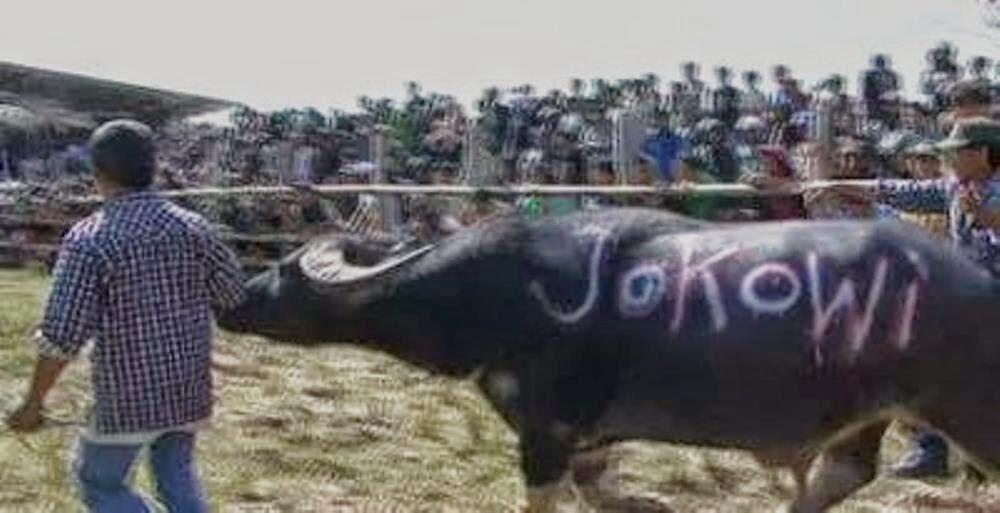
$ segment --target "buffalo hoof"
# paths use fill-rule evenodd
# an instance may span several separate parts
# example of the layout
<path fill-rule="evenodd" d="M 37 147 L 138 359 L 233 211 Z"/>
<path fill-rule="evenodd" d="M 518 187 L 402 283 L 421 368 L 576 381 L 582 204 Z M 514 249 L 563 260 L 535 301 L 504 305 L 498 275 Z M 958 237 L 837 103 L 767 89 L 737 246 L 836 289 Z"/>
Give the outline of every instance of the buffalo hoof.
<path fill-rule="evenodd" d="M 675 513 L 675 510 L 663 502 L 657 499 L 644 497 L 606 497 L 601 499 L 596 503 L 598 511 L 602 513 Z"/>
<path fill-rule="evenodd" d="M 568 473 L 560 480 L 551 484 L 537 487 L 529 488 L 527 492 L 528 504 L 523 513 L 598 513 L 598 511 L 589 506 L 580 491 L 573 482 L 571 472 Z"/>

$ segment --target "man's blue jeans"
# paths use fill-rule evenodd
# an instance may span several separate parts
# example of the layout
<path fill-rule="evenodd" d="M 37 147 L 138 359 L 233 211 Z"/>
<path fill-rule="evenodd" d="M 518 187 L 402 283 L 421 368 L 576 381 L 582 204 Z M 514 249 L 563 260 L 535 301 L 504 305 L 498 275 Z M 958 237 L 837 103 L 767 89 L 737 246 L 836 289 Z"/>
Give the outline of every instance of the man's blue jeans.
<path fill-rule="evenodd" d="M 130 482 L 135 463 L 144 445 L 121 445 L 97 444 L 80 439 L 73 458 L 73 476 L 80 489 L 81 497 L 88 510 L 93 513 L 149 513 L 153 510 L 141 497 L 132 490 Z M 207 513 L 208 509 L 201 490 L 193 460 L 195 434 L 186 432 L 171 432 L 161 436 L 148 445 L 149 459 L 159 498 L 169 513 Z"/>

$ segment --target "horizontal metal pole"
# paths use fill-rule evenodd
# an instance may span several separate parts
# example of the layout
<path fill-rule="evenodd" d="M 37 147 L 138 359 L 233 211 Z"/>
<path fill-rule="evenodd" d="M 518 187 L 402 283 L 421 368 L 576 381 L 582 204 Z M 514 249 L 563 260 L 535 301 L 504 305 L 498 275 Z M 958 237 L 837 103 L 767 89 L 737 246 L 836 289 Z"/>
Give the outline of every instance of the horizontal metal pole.
<path fill-rule="evenodd" d="M 80 216 L 70 217 L 63 219 L 54 218 L 36 217 L 28 215 L 4 215 L 0 214 L 0 227 L 15 228 L 64 228 L 70 226 L 79 220 Z"/>
<path fill-rule="evenodd" d="M 387 195 L 414 194 L 429 195 L 466 196 L 481 194 L 496 196 L 519 196 L 530 195 L 553 196 L 592 195 L 617 196 L 695 196 L 754 197 L 797 196 L 808 190 L 835 185 L 853 185 L 872 189 L 876 185 L 876 180 L 837 180 L 807 182 L 786 187 L 762 189 L 743 184 L 702 184 L 654 186 L 533 185 L 493 186 L 440 185 L 424 186 L 374 184 L 352 185 L 264 186 L 215 187 L 160 191 L 163 196 L 173 198 L 217 197 L 234 196 L 292 196 L 304 194 L 314 194 L 324 196 L 355 195 L 360 194 Z M 55 197 L 52 201 L 80 204 L 100 203 L 102 199 L 96 196 L 68 196 L 63 198 Z M 15 192 L 19 189 L 12 188 L 1 192 Z"/>
<path fill-rule="evenodd" d="M 25 243 L 0 241 L 0 249 L 8 250 L 12 250 L 30 253 L 47 253 L 59 250 L 60 246 L 55 244 L 47 244 Z"/>
<path fill-rule="evenodd" d="M 0 254 L 9 253 L 21 254 L 27 256 L 35 256 L 52 254 L 60 250 L 61 246 L 56 244 L 40 244 L 16 243 L 0 241 Z M 271 265 L 281 261 L 278 259 L 263 259 L 251 257 L 239 257 L 240 262 L 245 265 L 262 267 Z"/>
<path fill-rule="evenodd" d="M 222 231 L 217 234 L 220 239 L 227 241 L 267 244 L 302 244 L 311 240 L 317 236 L 298 235 L 285 233 L 263 233 L 259 234 Z M 0 248 L 9 248 L 26 247 L 17 243 L 5 241 L 0 241 Z M 74 222 L 59 223 L 59 227 L 67 227 L 72 226 Z M 22 227 L 30 229 L 31 225 L 24 223 L 14 225 L 17 227 Z M 7 224 L 0 220 L 0 227 L 10 227 L 12 224 Z M 41 225 L 47 227 L 53 225 Z"/>

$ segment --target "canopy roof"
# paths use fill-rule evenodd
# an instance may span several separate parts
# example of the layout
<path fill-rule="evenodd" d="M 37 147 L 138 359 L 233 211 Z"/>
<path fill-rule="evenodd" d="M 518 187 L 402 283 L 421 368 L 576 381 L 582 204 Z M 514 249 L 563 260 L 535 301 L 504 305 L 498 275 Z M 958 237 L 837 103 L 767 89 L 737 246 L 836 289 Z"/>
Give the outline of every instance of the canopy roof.
<path fill-rule="evenodd" d="M 230 108 L 239 104 L 230 101 L 128 84 L 73 74 L 29 67 L 0 61 L 0 104 L 5 104 L 0 115 L 0 122 L 8 125 L 35 126 L 46 119 L 56 123 L 64 122 L 67 114 L 72 121 L 90 124 L 120 117 L 131 117 L 157 126 L 168 121 Z"/>

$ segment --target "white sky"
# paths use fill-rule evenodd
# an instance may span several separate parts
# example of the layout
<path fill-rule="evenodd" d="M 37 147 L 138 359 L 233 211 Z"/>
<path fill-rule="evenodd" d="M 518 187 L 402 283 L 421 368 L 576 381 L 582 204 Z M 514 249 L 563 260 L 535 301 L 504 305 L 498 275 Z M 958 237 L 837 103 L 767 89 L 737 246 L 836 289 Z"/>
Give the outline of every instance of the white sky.
<path fill-rule="evenodd" d="M 809 84 L 833 72 L 845 74 L 852 83 L 873 52 L 890 53 L 909 90 L 914 86 L 926 50 L 943 38 L 958 45 L 962 65 L 975 53 L 1000 58 L 998 30 L 991 40 L 972 0 L 499 0 L 283 0 L 279 1 L 189 0 L 152 1 L 136 0 L 9 0 L 0 32 L 0 60 L 243 101 L 259 108 L 308 105 L 354 109 L 358 95 L 402 97 L 406 80 L 417 80 L 427 89 L 452 94 L 469 103 L 486 86 L 533 83 L 539 91 L 566 86 L 570 78 L 623 78 L 655 71 L 666 81 L 679 78 L 679 62 L 690 58 L 702 63 L 702 79 L 710 79 L 713 66 L 725 64 L 738 70 L 759 69 L 769 78 L 771 65 L 782 61 Z"/>

